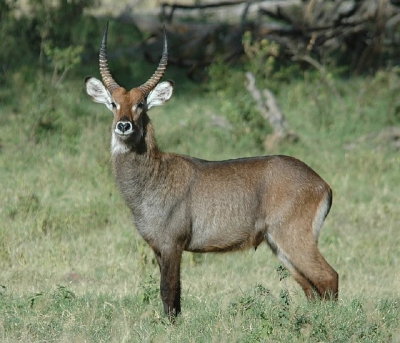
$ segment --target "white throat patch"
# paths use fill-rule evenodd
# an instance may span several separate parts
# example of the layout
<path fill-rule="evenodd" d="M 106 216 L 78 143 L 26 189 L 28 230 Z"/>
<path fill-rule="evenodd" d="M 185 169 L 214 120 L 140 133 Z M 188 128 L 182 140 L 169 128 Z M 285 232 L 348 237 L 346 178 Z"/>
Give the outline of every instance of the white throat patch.
<path fill-rule="evenodd" d="M 129 147 L 116 137 L 116 133 L 114 132 L 112 132 L 111 143 L 111 155 L 115 155 L 122 154 L 126 153 L 130 151 Z"/>

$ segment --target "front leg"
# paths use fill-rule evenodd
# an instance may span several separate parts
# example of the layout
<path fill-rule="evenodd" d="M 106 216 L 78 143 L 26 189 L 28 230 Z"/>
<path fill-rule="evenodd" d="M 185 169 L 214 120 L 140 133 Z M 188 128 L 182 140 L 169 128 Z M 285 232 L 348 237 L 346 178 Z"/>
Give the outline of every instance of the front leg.
<path fill-rule="evenodd" d="M 161 277 L 160 286 L 160 291 L 164 309 L 164 313 L 172 320 L 181 312 L 181 307 L 180 298 L 181 294 L 180 271 L 181 258 L 183 251 L 175 246 L 175 250 L 171 249 L 161 252 L 156 250 L 156 255 L 160 270 Z"/>

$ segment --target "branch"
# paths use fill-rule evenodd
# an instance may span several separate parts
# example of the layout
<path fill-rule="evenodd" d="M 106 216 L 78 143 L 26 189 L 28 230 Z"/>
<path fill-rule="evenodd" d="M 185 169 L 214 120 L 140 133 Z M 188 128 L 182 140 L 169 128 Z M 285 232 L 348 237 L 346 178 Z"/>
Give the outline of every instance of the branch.
<path fill-rule="evenodd" d="M 289 126 L 284 115 L 281 110 L 275 97 L 271 91 L 267 89 L 263 89 L 262 93 L 257 87 L 254 74 L 248 71 L 245 75 L 246 75 L 247 81 L 246 87 L 252 96 L 256 103 L 258 109 L 262 117 L 269 122 L 274 131 L 274 140 L 278 139 L 279 140 L 288 138 L 292 141 L 296 141 L 299 137 L 290 131 Z"/>

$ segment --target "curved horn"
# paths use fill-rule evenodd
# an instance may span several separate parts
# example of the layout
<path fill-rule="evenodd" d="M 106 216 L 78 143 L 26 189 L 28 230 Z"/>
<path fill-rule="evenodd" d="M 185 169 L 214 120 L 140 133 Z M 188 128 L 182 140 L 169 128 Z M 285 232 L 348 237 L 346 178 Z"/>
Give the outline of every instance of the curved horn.
<path fill-rule="evenodd" d="M 120 87 L 115 81 L 112 76 L 109 70 L 107 59 L 106 46 L 107 42 L 108 24 L 108 20 L 104 31 L 104 32 L 100 49 L 99 58 L 99 62 L 100 72 L 103 82 L 110 93 L 112 93 L 115 89 Z"/>
<path fill-rule="evenodd" d="M 147 82 L 138 87 L 144 94 L 146 97 L 152 89 L 156 86 L 163 76 L 165 72 L 167 66 L 168 58 L 168 52 L 167 39 L 165 25 L 164 28 L 164 42 L 162 56 L 157 69 L 155 72 Z"/>

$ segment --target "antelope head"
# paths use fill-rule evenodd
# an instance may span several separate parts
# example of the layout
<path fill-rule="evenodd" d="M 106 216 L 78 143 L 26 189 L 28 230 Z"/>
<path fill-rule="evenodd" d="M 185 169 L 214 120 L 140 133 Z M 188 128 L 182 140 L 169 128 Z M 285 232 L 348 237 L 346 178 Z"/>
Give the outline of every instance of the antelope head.
<path fill-rule="evenodd" d="M 86 77 L 85 82 L 87 92 L 94 102 L 105 104 L 109 110 L 113 113 L 114 118 L 112 126 L 112 150 L 128 151 L 137 146 L 142 140 L 144 133 L 144 119 L 147 118 L 146 113 L 151 107 L 161 105 L 168 101 L 172 95 L 174 85 L 172 81 L 167 81 L 159 83 L 165 72 L 167 64 L 168 53 L 166 33 L 164 28 L 164 45 L 161 59 L 157 69 L 148 81 L 136 88 L 133 88 L 129 91 L 119 85 L 114 79 L 108 67 L 106 47 L 108 27 L 108 21 L 101 42 L 99 58 L 100 73 L 103 82 L 93 77 Z"/>

